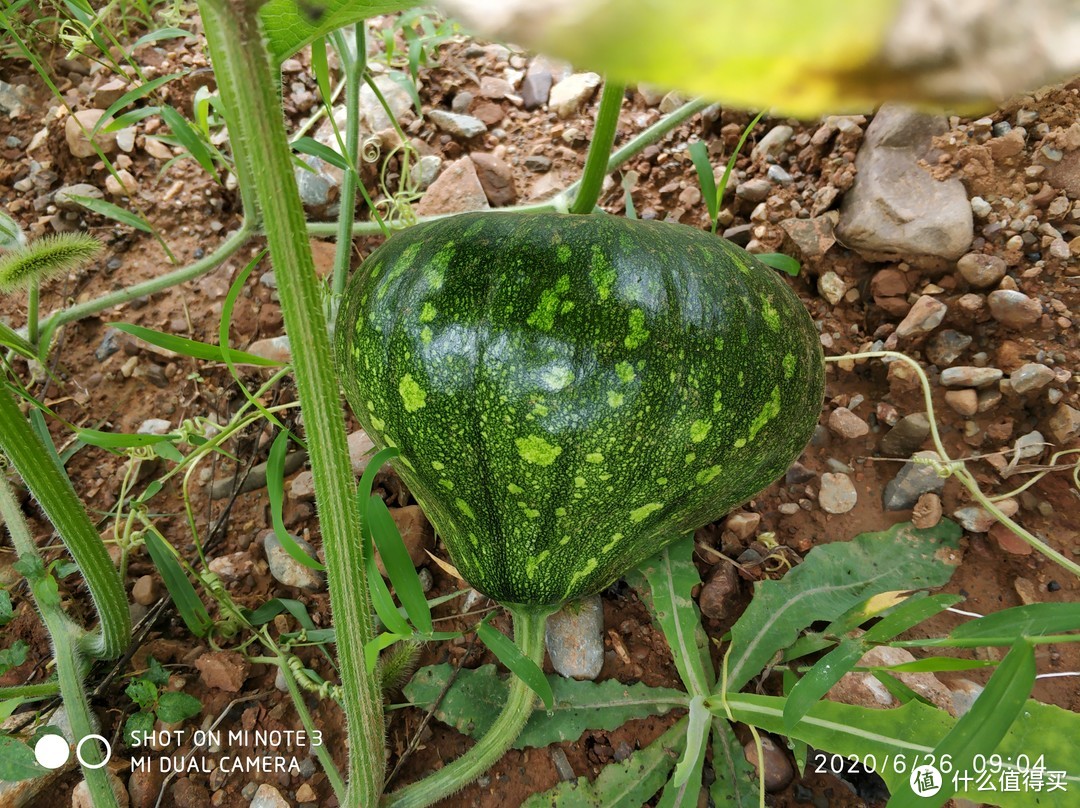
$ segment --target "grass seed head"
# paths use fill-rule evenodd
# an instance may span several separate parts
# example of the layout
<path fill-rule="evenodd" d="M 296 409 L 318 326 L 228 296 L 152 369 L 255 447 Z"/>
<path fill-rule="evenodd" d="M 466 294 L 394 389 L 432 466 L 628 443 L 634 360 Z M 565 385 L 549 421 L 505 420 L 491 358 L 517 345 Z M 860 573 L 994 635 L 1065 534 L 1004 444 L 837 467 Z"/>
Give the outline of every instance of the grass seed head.
<path fill-rule="evenodd" d="M 94 258 L 101 251 L 101 244 L 94 238 L 82 232 L 47 236 L 0 255 L 0 294 L 9 294 L 18 289 L 28 287 L 34 282 L 42 283 L 58 275 L 78 268 Z"/>

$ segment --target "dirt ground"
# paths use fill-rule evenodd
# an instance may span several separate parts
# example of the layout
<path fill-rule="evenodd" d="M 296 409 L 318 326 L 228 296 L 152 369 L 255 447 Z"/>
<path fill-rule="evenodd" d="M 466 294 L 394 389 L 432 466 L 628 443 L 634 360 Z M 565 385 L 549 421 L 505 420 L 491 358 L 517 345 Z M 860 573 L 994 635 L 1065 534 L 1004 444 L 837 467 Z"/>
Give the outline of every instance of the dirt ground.
<path fill-rule="evenodd" d="M 1013 286 L 1044 303 L 1046 313 L 1031 327 L 1007 330 L 983 312 L 967 313 L 957 301 L 972 290 L 953 264 L 922 269 L 902 257 L 874 264 L 837 242 L 821 256 L 801 256 L 778 222 L 820 202 L 814 217 L 838 208 L 855 175 L 854 161 L 867 125 L 862 118 L 817 146 L 813 140 L 823 122 L 762 119 L 735 168 L 739 184 L 765 177 L 771 163 L 749 156 L 766 131 L 788 124 L 794 133 L 777 160 L 795 182 L 773 186 L 762 213 L 756 203 L 730 195 L 723 228 L 758 250 L 794 251 L 804 268 L 790 283 L 819 325 L 826 355 L 855 351 L 891 334 L 921 293 L 949 304 L 948 326 L 974 338 L 959 365 L 979 352 L 1006 374 L 1030 361 L 1067 369 L 1059 400 L 1076 406 L 1080 346 L 1073 313 L 1080 308 L 1080 258 L 1049 262 L 1028 242 L 1020 252 L 1001 230 L 985 236 L 977 219 L 975 250 L 1004 259 Z M 263 245 L 259 239 L 203 278 L 79 321 L 62 329 L 50 365 L 56 380 L 37 381 L 31 392 L 66 419 L 81 426 L 133 433 L 150 417 L 175 424 L 199 415 L 224 422 L 244 400 L 224 367 L 162 353 L 122 336 L 112 356 L 101 350 L 111 322 L 122 321 L 215 343 L 225 295 L 234 277 Z M 919 389 L 877 361 L 844 369 L 830 364 L 820 432 L 800 460 L 807 473 L 779 480 L 740 510 L 762 517 L 756 532 L 770 531 L 799 558 L 814 547 L 910 519 L 912 511 L 884 511 L 881 492 L 900 466 L 880 454 L 880 441 L 896 417 L 924 410 Z M 0 117 L 0 205 L 32 235 L 84 228 L 107 246 L 93 265 L 45 287 L 43 312 L 160 275 L 173 268 L 155 238 L 93 214 L 56 209 L 55 190 L 78 182 L 105 188 L 107 170 L 97 159 L 75 159 L 65 143 L 63 109 L 19 59 L 0 60 L 0 79 L 31 92 L 20 115 Z M 461 39 L 442 47 L 438 64 L 419 70 L 424 109 L 449 108 L 463 91 L 475 96 L 467 110 L 489 122 L 492 131 L 470 140 L 452 137 L 419 118 L 406 128 L 421 152 L 452 161 L 472 152 L 495 152 L 509 165 L 519 201 L 537 198 L 578 178 L 598 97 L 564 120 L 543 106 L 529 111 L 510 99 L 481 97 L 482 79 L 528 68 L 529 56 Z M 140 643 L 120 669 L 96 666 L 94 702 L 105 736 L 117 737 L 132 703 L 124 694 L 125 677 L 144 668 L 149 654 L 167 666 L 177 687 L 203 700 L 203 717 L 220 715 L 238 697 L 223 725 L 270 730 L 300 727 L 287 695 L 276 688 L 273 666 L 251 664 L 238 692 L 210 686 L 193 664 L 208 648 L 190 636 L 169 603 L 152 599 L 131 609 L 141 626 Z M 276 596 L 300 598 L 319 627 L 331 624 L 327 594 L 287 588 L 270 576 L 259 538 L 271 522 L 264 489 L 211 500 L 210 486 L 267 459 L 268 434 L 252 432 L 229 446 L 242 463 L 208 462 L 193 486 L 196 524 L 209 558 L 239 553 L 247 572 L 226 584 L 238 603 L 253 608 Z M 146 151 L 156 118 L 138 124 L 134 150 L 121 156 L 138 186 L 127 205 L 143 210 L 182 266 L 212 251 L 241 221 L 239 193 L 215 182 L 190 159 L 168 162 Z M 672 132 L 625 166 L 639 177 L 632 193 L 637 215 L 706 228 L 709 220 L 685 144 L 700 137 L 725 159 L 750 117 L 747 112 L 713 108 Z M 964 594 L 963 610 L 984 614 L 1026 602 L 1076 602 L 1080 582 L 1039 555 L 995 532 L 964 534 L 962 562 L 946 591 Z M 936 172 L 961 178 L 970 196 L 1032 200 L 1031 210 L 1044 212 L 1059 193 L 1029 168 L 1040 164 L 1038 136 L 1010 155 L 978 143 L 971 119 L 952 118 Z M 601 677 L 678 688 L 678 677 L 664 641 L 631 589 L 617 585 L 604 594 L 606 657 Z M 1045 396 L 1006 396 L 988 411 L 965 417 L 949 406 L 935 384 L 938 427 L 952 457 L 992 455 L 1036 428 L 1045 436 L 1056 404 Z M 294 804 L 336 805 L 323 773 L 307 775 L 189 775 L 167 785 L 162 805 L 248 807 L 257 782 L 271 782 Z M 444 804 L 458 806 L 511 806 L 559 781 L 549 749 L 510 752 L 487 776 Z M 1067 472 L 1049 473 L 1020 497 L 1019 521 L 1066 555 L 1080 559 L 1076 491 Z M 410 708 L 388 713 L 391 768 L 419 731 L 421 741 L 394 780 L 404 783 L 459 755 L 467 745 L 462 736 Z M 613 732 L 592 732 L 562 749 L 577 775 L 594 775 L 623 748 L 642 748 L 669 727 L 675 715 L 633 722 Z M 196 87 L 213 84 L 199 39 L 143 45 L 138 56 L 159 75 L 189 67 L 188 77 L 166 85 L 167 100 L 189 115 Z M 123 458 L 85 447 L 67 464 L 76 488 L 106 534 L 124 470 Z M 284 333 L 275 290 L 261 278 L 265 263 L 248 280 L 235 310 L 230 339 L 239 348 Z M 1013 101 L 988 114 L 995 124 L 1034 111 L 1051 139 L 1080 119 L 1079 81 Z M 50 645 L 22 590 L 15 588 L 18 616 L 4 631 L 6 644 L 21 638 L 32 645 L 27 663 L 0 678 L 1 686 L 47 677 Z M 834 778 L 810 775 L 768 799 L 771 805 L 878 805 Z M 83 110 L 110 76 L 83 61 L 57 62 L 54 76 L 67 104 Z M 196 558 L 177 485 L 172 482 L 154 501 L 158 525 L 182 553 Z M 286 68 L 286 109 L 294 128 L 309 117 L 315 85 L 303 56 Z M 859 500 L 844 514 L 828 514 L 818 504 L 821 474 L 847 465 Z M 659 118 L 662 103 L 647 90 L 627 93 L 617 145 Z M 446 662 L 473 668 L 491 659 L 468 638 L 425 648 L 420 664 Z M 1080 711 L 1076 678 L 1040 678 L 1034 698 Z M 1080 671 L 1080 650 L 1072 646 L 1039 646 L 1039 673 Z M 290 497 L 285 510 L 286 527 L 320 545 L 312 502 Z M 738 557 L 754 537 L 740 538 L 721 521 L 698 532 L 701 543 Z M 310 700 L 331 749 L 344 750 L 344 731 L 337 709 Z M 850 407 L 870 428 L 865 435 L 846 438 L 826 426 L 836 407 Z M 69 770 L 41 793 L 34 806 L 66 804 L 79 775 Z M 976 459 L 969 464 L 987 491 L 1006 491 L 1021 478 L 1003 480 L 992 460 Z M 751 584 L 744 579 L 725 620 L 705 620 L 712 636 L 723 635 L 750 598 Z M 819 293 L 818 278 L 830 270 L 844 280 L 848 292 L 833 304 Z M 16 328 L 25 323 L 25 298 L 0 299 L 0 317 Z M 946 516 L 970 502 L 963 487 L 949 480 L 940 499 Z M 906 282 L 900 294 L 878 295 L 880 271 L 900 269 Z M 130 559 L 127 586 L 156 571 L 142 550 Z M 76 617 L 87 601 L 74 576 L 60 583 Z M 947 631 L 959 619 L 947 613 L 917 628 L 912 637 Z M 606 211 L 624 213 L 624 190 L 615 182 L 601 198 Z M 457 601 L 437 612 L 450 628 L 464 628 L 476 618 L 460 616 Z M 460 584 L 432 563 L 433 595 L 455 590 Z M 314 242 L 316 261 L 324 274 L 332 261 L 332 243 Z M 31 502 L 26 510 L 44 543 L 51 531 Z M 929 366 L 925 338 L 902 347 Z M 354 267 L 379 241 L 357 239 Z M 324 677 L 334 675 L 324 659 L 312 653 L 308 663 Z M 704 551 L 697 558 L 707 580 L 718 558 Z M 292 400 L 293 388 L 287 380 L 272 392 L 277 402 Z M 1077 237 L 1080 218 L 1065 216 L 1065 239 Z M 0 546 L 0 572 L 15 560 L 7 544 Z M 251 390 L 267 375 L 253 370 L 244 373 Z M 54 436 L 62 447 L 71 437 L 54 423 Z M 17 359 L 13 370 L 28 380 L 28 366 Z M 397 487 L 383 479 L 380 490 L 389 496 Z M 964 674 L 979 682 L 989 674 Z"/>

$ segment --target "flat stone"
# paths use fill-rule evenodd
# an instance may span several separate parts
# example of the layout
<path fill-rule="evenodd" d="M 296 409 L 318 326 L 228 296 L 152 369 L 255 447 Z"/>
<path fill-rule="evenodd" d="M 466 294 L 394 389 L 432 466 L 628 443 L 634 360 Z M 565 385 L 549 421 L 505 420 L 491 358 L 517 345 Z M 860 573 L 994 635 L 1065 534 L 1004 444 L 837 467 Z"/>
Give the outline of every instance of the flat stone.
<path fill-rule="evenodd" d="M 989 537 L 994 540 L 1003 551 L 1015 555 L 1029 555 L 1034 552 L 1034 548 L 1017 535 L 1004 524 L 996 523 L 990 528 Z"/>
<path fill-rule="evenodd" d="M 125 80 L 118 78 L 114 78 L 104 83 L 93 92 L 92 96 L 95 106 L 101 109 L 107 109 L 129 90 L 129 86 Z"/>
<path fill-rule="evenodd" d="M 351 433 L 347 438 L 347 442 L 353 473 L 359 477 L 364 473 L 374 453 L 374 443 L 363 429 Z"/>
<path fill-rule="evenodd" d="M 1062 402 L 1049 420 L 1049 430 L 1057 445 L 1061 447 L 1080 434 L 1080 410 Z"/>
<path fill-rule="evenodd" d="M 158 589 L 157 580 L 151 575 L 142 575 L 134 584 L 132 588 L 132 598 L 135 603 L 144 606 L 149 606 L 154 604 L 158 598 Z"/>
<path fill-rule="evenodd" d="M 291 557 L 287 552 L 273 530 L 268 530 L 261 536 L 271 575 L 281 584 L 311 592 L 320 591 L 325 587 L 325 579 L 323 573 L 302 564 Z M 295 541 L 308 557 L 317 561 L 318 557 L 313 547 L 303 539 L 293 536 Z"/>
<path fill-rule="evenodd" d="M 1042 313 L 1042 303 L 1018 291 L 1010 290 L 996 290 L 988 295 L 987 301 L 993 318 L 1004 325 L 1016 328 L 1020 328 L 1032 325 L 1040 320 Z"/>
<path fill-rule="evenodd" d="M 374 82 L 386 101 L 392 116 L 400 124 L 406 124 L 415 118 L 415 110 L 411 96 L 405 88 L 387 74 L 376 74 L 374 78 Z M 363 82 L 359 92 L 359 105 L 361 118 L 370 133 L 377 133 L 392 128 L 394 122 L 367 82 Z"/>
<path fill-rule="evenodd" d="M 744 200 L 755 205 L 766 200 L 772 191 L 773 185 L 769 180 L 762 178 L 755 178 L 739 183 L 735 190 L 736 197 Z"/>
<path fill-rule="evenodd" d="M 532 110 L 540 107 L 547 103 L 553 80 L 551 73 L 546 70 L 539 70 L 534 72 L 530 69 L 523 81 L 520 90 L 520 94 L 525 110 Z"/>
<path fill-rule="evenodd" d="M 922 295 L 912 306 L 908 314 L 896 329 L 896 336 L 901 339 L 927 334 L 941 324 L 947 312 L 947 306 L 943 303 L 930 295 Z"/>
<path fill-rule="evenodd" d="M 938 476 L 932 465 L 908 461 L 885 487 L 883 494 L 883 505 L 886 510 L 905 510 L 913 507 L 921 495 L 929 492 L 940 493 L 944 487 L 945 479 Z M 917 452 L 915 457 L 938 458 L 937 452 L 932 451 Z"/>
<path fill-rule="evenodd" d="M 215 557 L 208 562 L 208 569 L 221 578 L 228 581 L 240 580 L 252 572 L 254 566 L 250 554 L 246 551 L 239 551 L 227 555 Z"/>
<path fill-rule="evenodd" d="M 781 124 L 774 127 L 764 134 L 751 151 L 751 160 L 760 160 L 769 157 L 776 157 L 780 155 L 794 135 L 793 127 Z"/>
<path fill-rule="evenodd" d="M 953 512 L 953 517 L 966 531 L 974 533 L 987 533 L 993 525 L 997 523 L 997 518 L 980 506 L 974 505 L 961 508 Z M 1019 505 L 1017 501 L 1012 499 L 1006 499 L 994 504 L 1009 518 L 1017 512 Z"/>
<path fill-rule="evenodd" d="M 556 671 L 565 677 L 583 680 L 595 680 L 602 670 L 604 656 L 603 631 L 603 605 L 599 596 L 595 595 L 567 604 L 548 619 L 546 629 L 546 642 L 548 654 Z"/>
<path fill-rule="evenodd" d="M 69 150 L 73 156 L 80 159 L 97 156 L 95 145 L 106 155 L 113 153 L 117 146 L 115 133 L 99 130 L 91 140 L 88 135 L 104 114 L 104 110 L 96 109 L 89 109 L 75 112 L 65 120 L 65 137 Z"/>
<path fill-rule="evenodd" d="M 1006 262 L 996 255 L 988 255 L 981 253 L 968 253 L 959 259 L 957 263 L 957 269 L 961 276 L 973 287 L 982 289 L 997 285 L 1006 274 Z"/>
<path fill-rule="evenodd" d="M 496 207 L 511 205 L 518 199 L 511 166 L 491 153 L 475 152 L 469 155 L 475 165 L 477 176 L 491 206 Z"/>
<path fill-rule="evenodd" d="M 410 169 L 410 176 L 417 185 L 420 190 L 424 190 L 428 188 L 437 177 L 443 161 L 439 155 L 423 155 L 419 159 Z"/>
<path fill-rule="evenodd" d="M 926 353 L 931 362 L 941 368 L 947 367 L 957 360 L 972 343 L 972 337 L 950 329 L 946 329 L 935 334 L 928 342 L 926 348 Z"/>
<path fill-rule="evenodd" d="M 1004 375 L 1000 369 L 990 367 L 959 366 L 948 368 L 942 371 L 940 377 L 940 383 L 947 387 L 956 387 L 977 388 L 986 387 L 999 381 Z"/>
<path fill-rule="evenodd" d="M 867 129 L 856 159 L 857 174 L 854 185 L 844 196 L 837 233 L 843 243 L 871 260 L 900 256 L 911 262 L 923 257 L 930 260 L 956 260 L 969 249 L 973 235 L 973 215 L 964 186 L 957 176 L 940 182 L 918 163 L 923 160 L 933 165 L 937 155 L 931 140 L 949 130 L 945 116 L 923 114 L 896 104 L 886 104 L 880 109 Z"/>
<path fill-rule="evenodd" d="M 1055 371 L 1048 366 L 1038 363 L 1027 363 L 1011 373 L 1009 379 L 1012 389 L 1016 392 L 1022 394 L 1041 389 L 1056 379 Z"/>
<path fill-rule="evenodd" d="M 1033 460 L 1040 457 L 1045 450 L 1045 438 L 1040 431 L 1034 430 L 1019 437 L 1014 444 L 1020 459 L 1023 460 Z"/>
<path fill-rule="evenodd" d="M 580 109 L 593 95 L 602 82 L 601 76 L 593 72 L 573 74 L 555 84 L 551 88 L 548 100 L 548 107 L 557 114 L 559 118 L 567 118 L 577 113 Z"/>
<path fill-rule="evenodd" d="M 841 473 L 824 473 L 821 478 L 821 483 L 818 497 L 819 505 L 827 512 L 833 514 L 842 514 L 851 511 L 857 502 L 857 492 L 849 476 Z"/>
<path fill-rule="evenodd" d="M 309 470 L 304 470 L 299 473 L 290 484 L 290 498 L 298 502 L 311 501 L 315 500 L 315 489 L 313 473 Z"/>
<path fill-rule="evenodd" d="M 900 419 L 884 437 L 881 442 L 880 448 L 883 454 L 890 457 L 908 457 L 922 445 L 930 433 L 930 425 L 926 413 L 919 412 L 909 415 Z"/>
<path fill-rule="evenodd" d="M 745 540 L 751 538 L 756 532 L 761 522 L 761 515 L 754 512 L 740 512 L 729 515 L 726 519 L 724 525 L 725 530 L 731 531 L 738 540 Z"/>
<path fill-rule="evenodd" d="M 832 217 L 827 215 L 808 219 L 790 218 L 780 222 L 780 226 L 785 235 L 785 243 L 805 261 L 822 258 L 835 243 Z"/>
<path fill-rule="evenodd" d="M 195 666 L 200 672 L 200 677 L 207 687 L 220 689 L 226 692 L 239 692 L 243 687 L 250 669 L 250 662 L 241 654 L 234 651 L 209 651 L 199 656 L 195 661 Z"/>
<path fill-rule="evenodd" d="M 864 436 L 869 433 L 869 426 L 863 419 L 845 407 L 838 407 L 830 413 L 828 420 L 829 429 L 836 434 L 847 439 L 852 439 Z"/>
<path fill-rule="evenodd" d="M 489 209 L 488 199 L 478 177 L 473 160 L 466 156 L 447 165 L 427 190 L 416 207 L 416 213 L 421 216 L 457 213 Z"/>
<path fill-rule="evenodd" d="M 247 351 L 252 354 L 257 356 L 286 364 L 291 362 L 291 353 L 288 336 L 281 336 L 257 340 L 248 346 Z"/>
<path fill-rule="evenodd" d="M 478 136 L 487 131 L 487 125 L 479 119 L 470 115 L 465 115 L 438 109 L 433 109 L 426 116 L 435 126 L 453 136 L 467 140 Z"/>
<path fill-rule="evenodd" d="M 733 566 L 724 562 L 716 567 L 703 586 L 698 595 L 698 603 L 702 613 L 705 617 L 716 620 L 723 620 L 732 615 L 732 609 L 740 587 L 738 574 Z"/>

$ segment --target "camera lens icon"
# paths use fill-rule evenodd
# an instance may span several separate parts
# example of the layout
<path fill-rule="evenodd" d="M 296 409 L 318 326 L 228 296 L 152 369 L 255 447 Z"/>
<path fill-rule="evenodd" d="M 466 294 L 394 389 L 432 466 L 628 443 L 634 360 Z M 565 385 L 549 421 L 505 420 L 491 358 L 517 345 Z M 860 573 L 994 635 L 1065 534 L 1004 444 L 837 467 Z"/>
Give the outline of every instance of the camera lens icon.
<path fill-rule="evenodd" d="M 35 760 L 43 767 L 52 770 L 62 768 L 68 761 L 71 755 L 71 748 L 66 739 L 59 735 L 53 734 L 47 734 L 38 739 L 34 747 Z M 100 769 L 106 765 L 111 757 L 111 746 L 106 738 L 98 734 L 90 734 L 80 739 L 75 748 L 75 754 L 80 765 L 90 769 Z M 98 741 L 104 746 L 104 753 L 101 757 L 100 762 L 91 763 L 85 759 L 83 750 L 88 741 Z"/>

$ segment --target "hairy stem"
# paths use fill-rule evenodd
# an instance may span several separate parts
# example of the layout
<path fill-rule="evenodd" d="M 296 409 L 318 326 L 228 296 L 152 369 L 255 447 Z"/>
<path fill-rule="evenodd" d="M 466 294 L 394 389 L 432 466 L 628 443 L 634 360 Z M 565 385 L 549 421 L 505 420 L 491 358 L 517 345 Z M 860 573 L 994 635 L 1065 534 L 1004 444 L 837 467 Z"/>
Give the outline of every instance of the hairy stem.
<path fill-rule="evenodd" d="M 507 699 L 501 712 L 485 735 L 461 757 L 426 778 L 387 795 L 382 804 L 386 808 L 424 808 L 456 792 L 488 770 L 511 746 L 525 726 L 535 707 L 536 695 L 523 680 L 512 674 Z M 510 609 L 513 616 L 515 641 L 522 654 L 540 666 L 543 660 L 546 621 L 551 610 L 517 607 Z"/>
<path fill-rule="evenodd" d="M 603 181 L 609 172 L 608 167 L 618 123 L 619 115 L 625 92 L 625 83 L 608 80 L 604 85 L 593 134 L 578 192 L 570 208 L 570 213 L 581 214 L 591 213 L 596 205 L 602 189 Z"/>
<path fill-rule="evenodd" d="M 360 544 L 358 517 L 350 497 L 355 486 L 345 438 L 344 414 L 334 373 L 320 287 L 315 272 L 282 118 L 278 89 L 279 78 L 266 51 L 255 4 L 232 3 L 227 0 L 200 0 L 199 5 L 225 111 L 238 171 L 252 171 L 254 186 L 278 283 L 285 326 L 292 345 L 296 384 L 310 450 L 342 681 L 350 752 L 348 793 L 343 806 L 375 806 L 381 791 L 384 766 L 384 721 L 381 692 L 377 676 L 367 674 L 363 647 L 374 637 L 371 608 Z"/>
<path fill-rule="evenodd" d="M 22 413 L 8 389 L 0 386 L 0 448 L 29 488 L 56 529 L 83 576 L 98 614 L 100 626 L 95 633 L 86 635 L 81 642 L 84 651 L 96 659 L 114 659 L 125 651 L 130 640 L 131 626 L 126 594 L 119 574 L 67 476 L 52 459 L 48 450 Z"/>
<path fill-rule="evenodd" d="M 30 343 L 35 349 L 39 349 L 39 324 L 38 317 L 40 293 L 40 285 L 38 279 L 34 278 L 31 282 L 28 292 L 27 325 L 27 338 Z"/>

